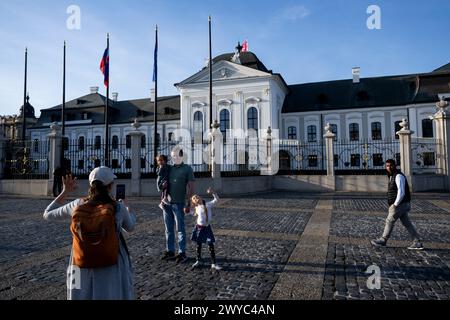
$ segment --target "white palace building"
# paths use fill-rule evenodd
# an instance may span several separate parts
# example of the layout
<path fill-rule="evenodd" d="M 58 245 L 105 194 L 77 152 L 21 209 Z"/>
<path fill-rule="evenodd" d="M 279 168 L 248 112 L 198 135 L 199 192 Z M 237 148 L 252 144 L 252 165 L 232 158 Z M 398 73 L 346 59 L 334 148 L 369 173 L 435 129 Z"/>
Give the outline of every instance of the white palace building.
<path fill-rule="evenodd" d="M 325 124 L 330 123 L 338 139 L 357 140 L 361 139 L 378 140 L 395 136 L 402 119 L 407 118 L 414 137 L 435 137 L 433 122 L 430 118 L 436 111 L 435 105 L 441 96 L 450 97 L 450 63 L 428 73 L 364 78 L 359 79 L 358 70 L 353 70 L 353 79 L 288 85 L 281 75 L 270 70 L 251 52 L 221 54 L 213 59 L 212 71 L 213 79 L 213 120 L 219 120 L 221 131 L 254 129 L 260 134 L 268 129 L 279 130 L 280 138 L 312 142 L 321 141 Z M 209 70 L 205 68 L 175 85 L 180 92 L 178 96 L 158 97 L 158 131 L 164 140 L 172 140 L 174 129 L 181 128 L 189 130 L 192 136 L 209 128 Z M 66 103 L 66 132 L 69 139 L 93 139 L 104 136 L 104 107 L 106 98 L 98 93 L 98 87 L 92 87 L 90 94 L 77 98 Z M 133 129 L 130 125 L 136 117 L 142 125 L 140 129 L 150 139 L 153 131 L 154 102 L 149 98 L 120 101 L 116 92 L 110 102 L 111 118 L 111 137 L 122 139 Z M 60 120 L 61 109 L 61 105 L 41 110 L 41 115 L 36 124 L 27 131 L 32 140 L 44 140 L 50 131 L 50 124 Z"/>
<path fill-rule="evenodd" d="M 308 190 L 313 186 L 334 190 L 385 190 L 385 181 L 379 175 L 385 173 L 384 160 L 395 158 L 406 173 L 414 176 L 415 190 L 450 190 L 449 135 L 450 118 L 444 110 L 450 99 L 450 63 L 427 73 L 360 78 L 358 68 L 350 69 L 351 79 L 299 84 L 287 84 L 281 75 L 268 69 L 253 52 L 241 52 L 238 45 L 236 52 L 216 56 L 212 62 L 212 119 L 209 113 L 209 76 L 210 70 L 206 67 L 175 85 L 180 95 L 157 97 L 159 153 L 170 154 L 170 148 L 180 141 L 180 132 L 185 143 L 186 132 L 200 148 L 199 152 L 190 150 L 187 163 L 193 164 L 197 177 L 217 177 L 204 161 L 210 120 L 218 121 L 220 130 L 228 146 L 232 146 L 232 156 L 224 148 L 225 160 L 221 165 L 219 177 L 249 177 L 237 182 L 241 187 L 237 188 L 229 179 L 227 185 L 230 193 L 240 190 L 252 191 L 256 185 L 266 189 L 284 187 L 295 180 L 295 190 L 299 190 L 298 181 Z M 154 97 L 130 100 L 119 100 L 116 92 L 110 101 L 110 166 L 124 179 L 131 179 L 133 194 L 145 194 L 153 189 L 141 187 L 149 182 L 139 179 L 153 177 L 153 141 Z M 66 102 L 66 139 L 70 141 L 64 155 L 73 173 L 82 176 L 103 162 L 104 123 L 105 97 L 98 93 L 98 87 L 91 87 L 89 94 Z M 16 190 L 18 185 L 6 180 L 25 177 L 24 173 L 41 174 L 41 179 L 51 179 L 51 172 L 58 164 L 57 147 L 50 145 L 61 116 L 61 105 L 43 109 L 39 118 L 34 118 L 34 108 L 26 99 L 27 136 L 29 155 L 20 150 L 21 145 L 17 142 L 19 153 L 8 147 L 3 150 L 4 184 Z M 260 143 L 270 138 L 278 140 L 277 158 L 270 160 L 270 166 L 277 162 L 279 169 L 273 177 L 256 181 L 251 177 L 263 171 L 264 165 L 259 154 L 255 163 L 250 150 L 250 140 L 241 140 L 249 134 L 258 136 Z M 21 116 L 0 118 L 0 131 L 7 140 L 21 139 Z M 264 149 L 265 144 L 258 144 L 259 152 Z M 241 143 L 245 149 L 239 149 Z"/>

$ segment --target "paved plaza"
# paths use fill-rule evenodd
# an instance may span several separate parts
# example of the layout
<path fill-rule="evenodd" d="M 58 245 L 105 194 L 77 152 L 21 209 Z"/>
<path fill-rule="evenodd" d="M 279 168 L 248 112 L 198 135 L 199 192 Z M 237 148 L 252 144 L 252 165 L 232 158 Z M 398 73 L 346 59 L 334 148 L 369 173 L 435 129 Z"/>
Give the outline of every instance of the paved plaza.
<path fill-rule="evenodd" d="M 157 198 L 132 198 L 128 201 L 136 213 L 138 222 L 135 231 L 126 235 L 135 270 L 135 286 L 137 299 L 326 299 L 395 299 L 404 300 L 427 299 L 450 299 L 450 194 L 417 194 L 413 197 L 411 217 L 423 238 L 426 251 L 411 251 L 405 248 L 411 243 L 401 223 L 397 224 L 387 248 L 373 248 L 369 240 L 381 234 L 387 213 L 387 202 L 384 194 L 309 194 L 278 191 L 236 198 L 223 198 L 215 209 L 213 227 L 216 237 L 216 253 L 223 270 L 211 272 L 207 263 L 199 270 L 190 270 L 195 256 L 195 244 L 188 242 L 189 262 L 177 265 L 174 261 L 161 261 L 160 256 L 165 247 L 163 221 Z M 41 215 L 52 199 L 0 195 L 0 299 L 66 299 L 66 274 L 71 242 L 68 222 L 46 222 Z M 365 271 L 372 265 L 379 266 L 381 274 L 381 289 L 368 289 L 367 282 L 369 275 Z M 186 216 L 186 229 L 188 237 L 194 222 L 192 216 Z M 209 262 L 209 252 L 204 248 L 204 261 Z"/>

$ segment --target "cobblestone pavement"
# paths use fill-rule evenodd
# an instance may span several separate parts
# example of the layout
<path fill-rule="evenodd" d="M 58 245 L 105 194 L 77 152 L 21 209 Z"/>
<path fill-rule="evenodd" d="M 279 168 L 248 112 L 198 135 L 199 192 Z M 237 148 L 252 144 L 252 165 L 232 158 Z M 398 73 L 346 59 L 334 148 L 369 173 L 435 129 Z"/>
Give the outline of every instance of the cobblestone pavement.
<path fill-rule="evenodd" d="M 204 247 L 202 268 L 192 271 L 190 267 L 194 260 L 196 246 L 188 241 L 189 262 L 177 264 L 173 261 L 161 261 L 160 256 L 164 248 L 164 227 L 157 199 L 133 198 L 129 200 L 138 218 L 136 230 L 126 236 L 134 264 L 136 294 L 138 299 L 269 299 L 275 286 L 280 289 L 280 280 L 285 273 L 294 284 L 298 275 L 323 278 L 322 284 L 314 288 L 323 299 L 450 299 L 450 215 L 449 210 L 450 194 L 418 194 L 413 197 L 411 217 L 422 236 L 427 250 L 416 252 L 408 250 L 409 238 L 400 222 L 395 228 L 387 248 L 379 249 L 371 247 L 369 240 L 381 234 L 387 212 L 384 196 L 377 194 L 304 194 L 289 192 L 274 192 L 250 196 L 222 199 L 215 210 L 212 224 L 216 235 L 216 255 L 223 270 L 212 273 L 209 267 L 209 251 Z M 65 299 L 65 272 L 68 263 L 71 240 L 68 222 L 45 222 L 41 215 L 51 199 L 0 195 L 0 299 Z M 318 202 L 323 199 L 332 200 L 332 213 L 328 233 L 328 248 L 326 244 L 322 263 L 295 260 L 293 251 L 299 250 L 303 232 L 317 210 Z M 367 268 L 372 265 L 379 265 L 381 273 L 381 289 L 367 288 Z M 189 237 L 193 222 L 192 216 L 186 216 L 186 232 Z"/>

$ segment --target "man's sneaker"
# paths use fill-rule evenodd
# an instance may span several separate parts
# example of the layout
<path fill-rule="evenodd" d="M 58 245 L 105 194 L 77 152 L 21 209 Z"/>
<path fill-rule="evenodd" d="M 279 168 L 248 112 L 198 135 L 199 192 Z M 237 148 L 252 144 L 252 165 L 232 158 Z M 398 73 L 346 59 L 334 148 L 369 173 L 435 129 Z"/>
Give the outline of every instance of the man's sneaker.
<path fill-rule="evenodd" d="M 412 242 L 414 243 L 407 248 L 410 250 L 423 250 L 424 248 L 421 242 L 417 241 L 414 241 L 416 242 Z"/>
<path fill-rule="evenodd" d="M 176 259 L 176 263 L 181 263 L 179 262 L 183 263 L 187 261 L 188 259 L 185 253 L 180 253 L 174 258 Z"/>
<path fill-rule="evenodd" d="M 198 260 L 192 265 L 192 269 L 193 269 L 197 268 L 201 266 L 201 262 L 202 261 Z"/>
<path fill-rule="evenodd" d="M 161 260 L 166 260 L 174 258 L 175 256 L 174 252 L 169 251 L 165 251 L 162 257 L 161 256 Z"/>
<path fill-rule="evenodd" d="M 211 267 L 212 270 L 218 270 L 216 271 L 222 270 L 222 266 L 221 268 L 220 266 L 216 264 L 212 264 Z"/>
<path fill-rule="evenodd" d="M 382 238 L 374 240 L 373 241 L 372 239 L 371 244 L 377 247 L 385 247 L 386 245 L 386 240 Z"/>

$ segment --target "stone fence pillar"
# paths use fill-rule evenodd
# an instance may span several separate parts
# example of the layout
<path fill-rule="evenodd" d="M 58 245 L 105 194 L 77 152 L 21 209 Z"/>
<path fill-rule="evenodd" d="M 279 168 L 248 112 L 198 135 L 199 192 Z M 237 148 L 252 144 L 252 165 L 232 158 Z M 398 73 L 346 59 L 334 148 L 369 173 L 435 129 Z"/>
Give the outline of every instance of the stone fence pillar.
<path fill-rule="evenodd" d="M 53 195 L 53 183 L 54 178 L 53 173 L 55 169 L 61 166 L 61 147 L 62 143 L 61 127 L 55 122 L 50 126 L 51 132 L 47 136 L 49 141 L 50 147 L 49 153 L 48 157 L 49 161 L 48 171 L 49 177 L 47 185 L 47 195 Z"/>
<path fill-rule="evenodd" d="M 331 127 L 329 123 L 327 123 L 327 124 L 324 129 L 325 129 L 325 133 L 323 137 L 325 139 L 326 147 L 326 153 L 325 157 L 327 172 L 327 176 L 332 177 L 334 177 L 334 146 L 333 148 L 334 142 L 334 138 L 337 136 L 331 131 Z"/>
<path fill-rule="evenodd" d="M 445 183 L 445 187 L 446 191 L 450 190 L 450 174 L 449 170 L 450 166 L 449 162 L 450 148 L 450 138 L 449 134 L 450 122 L 450 117 L 445 109 L 449 106 L 449 102 L 444 99 L 444 97 L 441 97 L 439 102 L 436 103 L 437 111 L 432 118 L 435 122 L 436 130 L 436 137 L 438 141 L 437 148 L 437 173 L 441 174 L 446 176 Z"/>
<path fill-rule="evenodd" d="M 131 185 L 130 196 L 140 196 L 141 192 L 141 185 L 140 181 L 141 177 L 141 139 L 144 134 L 143 132 L 139 131 L 140 124 L 136 118 L 132 126 L 135 129 L 128 134 L 131 136 Z"/>
<path fill-rule="evenodd" d="M 410 178 L 412 175 L 412 163 L 411 140 L 411 135 L 415 132 L 410 130 L 409 129 L 409 124 L 407 119 L 403 119 L 403 120 L 399 125 L 403 128 L 399 131 L 395 133 L 399 135 L 400 145 L 400 162 L 401 170 L 411 183 L 413 182 Z"/>

